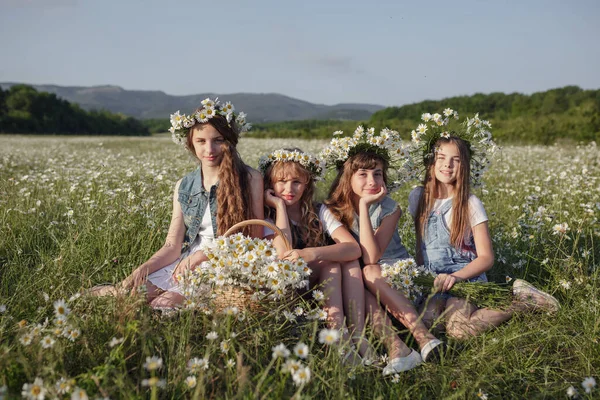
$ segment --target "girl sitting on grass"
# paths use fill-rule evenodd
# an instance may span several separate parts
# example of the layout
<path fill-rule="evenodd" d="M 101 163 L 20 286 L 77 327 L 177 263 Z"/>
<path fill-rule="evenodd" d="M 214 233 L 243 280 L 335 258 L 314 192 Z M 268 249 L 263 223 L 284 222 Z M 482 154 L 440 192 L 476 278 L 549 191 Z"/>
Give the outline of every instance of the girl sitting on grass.
<path fill-rule="evenodd" d="M 476 116 L 450 132 L 447 127 L 450 117 L 459 118 L 453 110 L 445 109 L 445 116 L 424 114 L 424 122 L 434 122 L 429 127 L 424 124 L 419 125 L 420 134 L 413 131 L 413 140 L 417 146 L 417 155 L 424 161 L 425 175 L 422 187 L 415 188 L 409 195 L 409 210 L 414 217 L 417 240 L 417 263 L 437 275 L 434 282 L 434 288 L 441 292 L 426 302 L 424 309 L 424 321 L 430 326 L 442 315 L 447 335 L 456 338 L 463 338 L 475 335 L 508 320 L 516 311 L 534 307 L 555 313 L 559 307 L 558 301 L 552 296 L 537 289 L 525 281 L 517 279 L 513 285 L 514 301 L 508 310 L 503 311 L 484 308 L 480 309 L 466 300 L 449 296 L 446 292 L 457 282 L 465 281 L 476 282 L 487 282 L 486 272 L 494 265 L 494 255 L 488 225 L 488 219 L 482 203 L 476 196 L 470 193 L 470 181 L 477 183 L 487 164 L 490 155 L 495 149 L 489 130 L 490 124 Z"/>
<path fill-rule="evenodd" d="M 206 98 L 192 116 L 179 115 L 179 111 L 171 116 L 171 132 L 174 141 L 187 149 L 199 161 L 199 167 L 176 183 L 173 198 L 173 208 L 171 221 L 165 244 L 149 259 L 117 286 L 105 285 L 92 288 L 91 295 L 115 294 L 118 288 L 133 290 L 145 284 L 148 300 L 153 307 L 171 307 L 181 304 L 184 299 L 181 286 L 175 278 L 188 269 L 199 267 L 207 258 L 200 249 L 200 244 L 223 233 L 231 226 L 244 220 L 263 217 L 263 186 L 261 174 L 243 163 L 236 148 L 240 134 L 249 128 L 244 113 L 234 114 L 232 105 L 228 103 L 223 105 Z M 245 233 L 254 237 L 262 237 L 262 226 L 247 227 Z"/>
<path fill-rule="evenodd" d="M 385 375 L 408 370 L 417 366 L 423 361 L 434 361 L 439 354 L 442 342 L 434 337 L 420 319 L 418 314 L 412 303 L 401 293 L 390 286 L 381 275 L 380 263 L 392 263 L 399 259 L 408 258 L 408 254 L 400 239 L 397 226 L 401 213 L 397 203 L 387 196 L 388 168 L 392 162 L 396 168 L 403 152 L 397 132 L 386 129 L 377 137 L 372 128 L 366 131 L 360 126 L 351 137 L 334 138 L 329 146 L 322 153 L 324 158 L 337 164 L 338 173 L 332 185 L 328 200 L 325 202 L 335 217 L 347 227 L 361 246 L 362 254 L 361 261 L 364 279 L 367 287 L 368 307 L 370 317 L 376 330 L 384 339 L 384 343 L 388 349 L 390 361 L 383 371 Z M 378 304 L 377 299 L 411 332 L 421 349 L 420 354 L 406 346 L 396 334 L 388 317 Z"/>
<path fill-rule="evenodd" d="M 293 250 L 286 251 L 283 240 L 277 236 L 272 240 L 280 258 L 293 259 L 303 258 L 312 270 L 311 285 L 317 284 L 321 286 L 325 295 L 325 309 L 327 313 L 329 327 L 342 331 L 342 339 L 357 346 L 360 355 L 364 356 L 369 351 L 368 343 L 358 335 L 349 335 L 346 325 L 344 304 L 349 304 L 350 296 L 361 299 L 364 291 L 362 280 L 346 281 L 342 285 L 342 270 L 346 269 L 359 268 L 357 260 L 360 256 L 360 248 L 346 228 L 334 218 L 326 207 L 313 201 L 315 182 L 321 178 L 324 170 L 324 162 L 298 149 L 280 149 L 260 159 L 259 168 L 264 176 L 266 217 L 274 222 L 282 231 L 292 244 Z M 349 327 L 355 332 L 361 332 L 364 328 L 364 314 L 355 308 L 346 310 Z M 273 238 L 274 232 L 266 228 L 265 233 L 268 238 Z M 346 356 L 349 360 L 356 355 L 349 351 Z M 327 244 L 327 235 L 335 243 Z M 352 363 L 357 363 L 359 358 L 353 359 Z"/>

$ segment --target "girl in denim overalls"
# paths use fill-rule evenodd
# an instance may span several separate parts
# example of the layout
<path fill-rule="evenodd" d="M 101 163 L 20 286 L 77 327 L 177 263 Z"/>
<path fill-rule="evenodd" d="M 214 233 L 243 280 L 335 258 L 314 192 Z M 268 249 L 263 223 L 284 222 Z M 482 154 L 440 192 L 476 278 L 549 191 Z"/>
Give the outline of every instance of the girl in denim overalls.
<path fill-rule="evenodd" d="M 208 259 L 200 249 L 200 244 L 223 233 L 231 226 L 246 219 L 263 218 L 263 181 L 260 173 L 244 164 L 236 149 L 240 133 L 246 126 L 244 113 L 234 114 L 230 102 L 223 105 L 206 98 L 192 116 L 182 116 L 178 112 L 171 117 L 173 140 L 184 146 L 199 161 L 199 167 L 176 183 L 173 198 L 173 208 L 171 222 L 165 243 L 154 255 L 117 286 L 105 285 L 93 288 L 90 294 L 95 295 L 115 294 L 118 288 L 133 290 L 145 284 L 147 291 L 147 299 L 153 307 L 171 307 L 181 304 L 185 299 L 176 277 L 187 270 L 199 267 Z M 245 233 L 254 237 L 262 237 L 262 227 L 246 228 Z"/>
<path fill-rule="evenodd" d="M 545 308 L 550 311 L 557 309 L 558 303 L 552 296 L 537 289 L 525 281 L 517 280 L 513 287 L 515 301 L 509 310 L 503 311 L 488 309 L 479 309 L 465 300 L 449 296 L 445 292 L 451 289 L 456 282 L 467 281 L 487 282 L 486 272 L 494 265 L 494 255 L 488 225 L 488 219 L 481 201 L 469 191 L 470 152 L 468 143 L 457 137 L 439 138 L 432 146 L 432 157 L 426 166 L 424 185 L 413 190 L 409 197 L 409 209 L 414 218 L 417 236 L 417 262 L 437 275 L 434 282 L 434 287 L 441 292 L 428 300 L 424 306 L 424 320 L 429 326 L 444 312 L 445 331 L 450 337 L 461 338 L 475 335 L 491 327 L 496 326 L 510 318 L 515 311 L 525 309 L 531 306 Z"/>
<path fill-rule="evenodd" d="M 366 294 L 367 308 L 374 326 L 388 347 L 390 361 L 384 369 L 384 375 L 405 371 L 419 365 L 423 360 L 432 361 L 440 349 L 441 342 L 432 335 L 420 320 L 417 311 L 409 300 L 401 293 L 390 286 L 381 275 L 381 263 L 392 263 L 398 259 L 407 258 L 408 254 L 400 239 L 397 227 L 401 212 L 397 203 L 388 196 L 386 187 L 388 163 L 378 152 L 365 150 L 352 155 L 343 163 L 333 184 L 326 203 L 337 218 L 348 227 L 362 248 L 361 264 L 363 265 L 363 276 L 368 290 Z M 406 346 L 396 334 L 392 327 L 391 322 L 379 304 L 377 298 L 400 321 L 409 329 L 421 348 L 420 354 Z"/>

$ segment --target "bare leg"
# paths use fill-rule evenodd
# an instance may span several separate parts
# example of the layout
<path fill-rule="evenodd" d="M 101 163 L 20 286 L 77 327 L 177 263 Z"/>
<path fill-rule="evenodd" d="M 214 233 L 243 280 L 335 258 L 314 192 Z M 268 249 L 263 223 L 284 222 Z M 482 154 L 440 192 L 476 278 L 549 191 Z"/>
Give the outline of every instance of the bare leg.
<path fill-rule="evenodd" d="M 442 314 L 446 306 L 446 300 L 436 297 L 426 299 L 423 305 L 422 304 L 420 310 L 422 317 L 422 321 L 427 327 L 431 329 L 435 329 L 439 331 L 443 331 L 444 325 L 441 320 Z"/>
<path fill-rule="evenodd" d="M 150 305 L 154 308 L 168 307 L 168 308 L 180 306 L 184 302 L 185 298 L 184 296 L 180 294 L 175 292 L 171 292 L 167 291 L 159 295 L 150 301 Z"/>
<path fill-rule="evenodd" d="M 511 318 L 514 312 L 510 311 L 503 311 L 488 309 L 487 308 L 479 309 L 474 305 L 467 302 L 466 300 L 452 297 L 446 301 L 446 313 L 445 317 L 446 323 L 446 331 L 449 336 L 458 339 L 464 339 L 478 334 L 497 326 Z"/>
<path fill-rule="evenodd" d="M 379 264 L 372 264 L 366 266 L 363 270 L 366 284 L 369 291 L 379 298 L 396 319 L 398 319 L 411 333 L 421 348 L 435 338 L 428 330 L 424 323 L 421 320 L 413 304 L 403 295 L 398 291 L 392 288 L 381 275 L 381 269 Z"/>
<path fill-rule="evenodd" d="M 354 260 L 341 265 L 342 273 L 342 292 L 344 309 L 349 329 L 354 343 L 357 347 L 360 354 L 364 356 L 372 352 L 371 346 L 364 337 L 365 327 L 365 289 L 362 274 L 358 260 Z"/>
<path fill-rule="evenodd" d="M 366 308 L 375 333 L 382 341 L 387 350 L 388 354 L 390 360 L 395 358 L 408 356 L 411 352 L 411 349 L 398 337 L 397 333 L 393 327 L 392 322 L 387 315 L 373 294 L 368 291 L 365 291 Z"/>
<path fill-rule="evenodd" d="M 316 263 L 311 263 L 310 267 L 317 273 L 319 285 L 325 296 L 325 301 L 324 310 L 328 313 L 327 324 L 330 329 L 341 329 L 345 327 L 344 308 L 342 294 L 342 281 L 341 268 L 339 263 L 333 263 L 320 262 Z"/>

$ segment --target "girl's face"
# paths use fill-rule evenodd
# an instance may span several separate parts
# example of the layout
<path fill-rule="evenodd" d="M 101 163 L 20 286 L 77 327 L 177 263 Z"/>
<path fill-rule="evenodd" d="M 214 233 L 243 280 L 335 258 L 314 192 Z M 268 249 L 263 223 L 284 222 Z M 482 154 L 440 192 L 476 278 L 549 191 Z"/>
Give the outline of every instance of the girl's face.
<path fill-rule="evenodd" d="M 460 166 L 460 155 L 458 147 L 453 143 L 444 143 L 439 146 L 436 156 L 434 168 L 435 177 L 441 184 L 452 185 L 456 182 L 458 173 Z"/>
<path fill-rule="evenodd" d="M 354 194 L 359 197 L 363 197 L 373 195 L 379 193 L 382 187 L 385 185 L 383 173 L 383 166 L 381 162 L 377 162 L 376 168 L 372 169 L 359 169 L 355 172 L 353 174 L 351 178 L 351 186 Z"/>
<path fill-rule="evenodd" d="M 293 206 L 299 202 L 307 186 L 307 180 L 290 171 L 286 171 L 285 173 L 278 177 L 273 182 L 273 190 L 276 196 L 282 199 L 287 207 Z"/>
<path fill-rule="evenodd" d="M 193 128 L 192 137 L 192 141 L 195 155 L 198 157 L 203 167 L 214 167 L 219 166 L 223 157 L 223 145 L 226 141 L 221 134 L 210 124 L 204 124 L 202 125 L 197 125 Z"/>

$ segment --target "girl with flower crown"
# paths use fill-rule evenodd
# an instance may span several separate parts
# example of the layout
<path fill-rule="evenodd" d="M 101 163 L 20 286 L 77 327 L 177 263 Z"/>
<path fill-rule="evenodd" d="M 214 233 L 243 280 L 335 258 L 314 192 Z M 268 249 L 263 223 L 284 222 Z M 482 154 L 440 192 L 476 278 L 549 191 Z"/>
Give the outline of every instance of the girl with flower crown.
<path fill-rule="evenodd" d="M 337 220 L 325 206 L 313 202 L 316 181 L 321 179 L 324 171 L 324 163 L 319 159 L 298 149 L 280 149 L 260 159 L 259 168 L 264 174 L 266 217 L 275 222 L 293 245 L 293 250 L 286 251 L 283 240 L 276 236 L 273 243 L 280 257 L 293 260 L 303 258 L 312 270 L 311 283 L 321 285 L 326 299 L 324 308 L 327 313 L 330 328 L 341 330 L 342 338 L 356 346 L 360 355 L 365 356 L 370 348 L 365 339 L 358 336 L 350 336 L 346 327 L 344 305 L 350 301 L 342 296 L 351 293 L 358 294 L 363 290 L 362 281 L 356 279 L 344 281 L 344 290 L 342 290 L 342 270 L 346 269 L 359 268 L 357 260 L 360 256 L 360 248 L 348 230 Z M 364 319 L 355 307 L 348 311 L 348 323 L 353 331 L 360 332 L 364 329 Z M 270 229 L 265 229 L 266 237 L 273 237 L 274 233 Z M 346 357 L 354 357 L 353 352 L 348 352 Z M 333 241 L 328 244 L 328 237 Z"/>
<path fill-rule="evenodd" d="M 490 124 L 476 116 L 451 131 L 448 127 L 449 117 L 458 118 L 458 114 L 449 108 L 444 111 L 445 118 L 438 114 L 423 114 L 424 123 L 432 121 L 431 127 L 421 123 L 421 133 L 413 133 L 413 141 L 416 145 L 416 157 L 422 157 L 425 169 L 423 186 L 413 189 L 409 196 L 409 210 L 414 218 L 417 238 L 417 263 L 437 275 L 433 287 L 442 293 L 428 299 L 424 307 L 424 320 L 429 326 L 443 314 L 447 336 L 462 338 L 472 336 L 508 320 L 515 311 L 533 307 L 553 312 L 559 308 L 557 300 L 552 296 L 537 289 L 527 282 L 519 279 L 513 283 L 514 302 L 508 310 L 479 309 L 466 300 L 449 296 L 446 292 L 458 281 L 487 282 L 486 272 L 493 266 L 494 256 L 486 212 L 481 201 L 470 192 L 470 180 L 478 182 L 490 156 L 495 150 L 495 145 L 491 139 Z"/>
<path fill-rule="evenodd" d="M 348 228 L 360 245 L 362 251 L 361 262 L 363 269 L 362 273 L 368 290 L 366 294 L 368 311 L 375 330 L 382 336 L 390 354 L 390 361 L 384 369 L 384 375 L 400 372 L 416 367 L 424 360 L 431 361 L 435 359 L 442 343 L 432 335 L 420 320 L 417 311 L 409 300 L 401 293 L 390 286 L 381 275 L 380 262 L 392 264 L 399 259 L 408 258 L 408 254 L 400 239 L 397 227 L 401 212 L 397 203 L 388 196 L 388 169 L 391 163 L 399 168 L 405 152 L 397 132 L 386 129 L 376 136 L 372 128 L 366 131 L 360 126 L 352 137 L 334 138 L 322 154 L 325 159 L 336 163 L 338 173 L 331 187 L 328 199 L 325 203 L 337 219 Z M 390 312 L 409 329 L 421 348 L 420 354 L 409 348 L 401 341 L 391 326 L 391 322 L 379 305 L 377 299 L 381 301 Z"/>
<path fill-rule="evenodd" d="M 145 284 L 149 303 L 155 307 L 170 307 L 180 304 L 184 299 L 177 277 L 187 270 L 199 267 L 207 258 L 200 249 L 201 243 L 222 234 L 231 226 L 244 220 L 256 218 L 262 219 L 264 215 L 262 177 L 259 172 L 244 164 L 236 148 L 240 133 L 248 129 L 244 113 L 235 114 L 231 103 L 222 104 L 207 98 L 192 116 L 180 115 L 179 111 L 171 116 L 171 133 L 175 142 L 185 147 L 199 163 L 198 168 L 177 182 L 174 189 L 172 218 L 165 243 L 151 258 L 140 266 L 117 287 L 132 290 Z M 92 289 L 92 295 L 114 294 L 116 290 L 114 286 L 103 286 Z M 262 237 L 262 226 L 245 227 L 245 234 L 255 237 Z"/>

